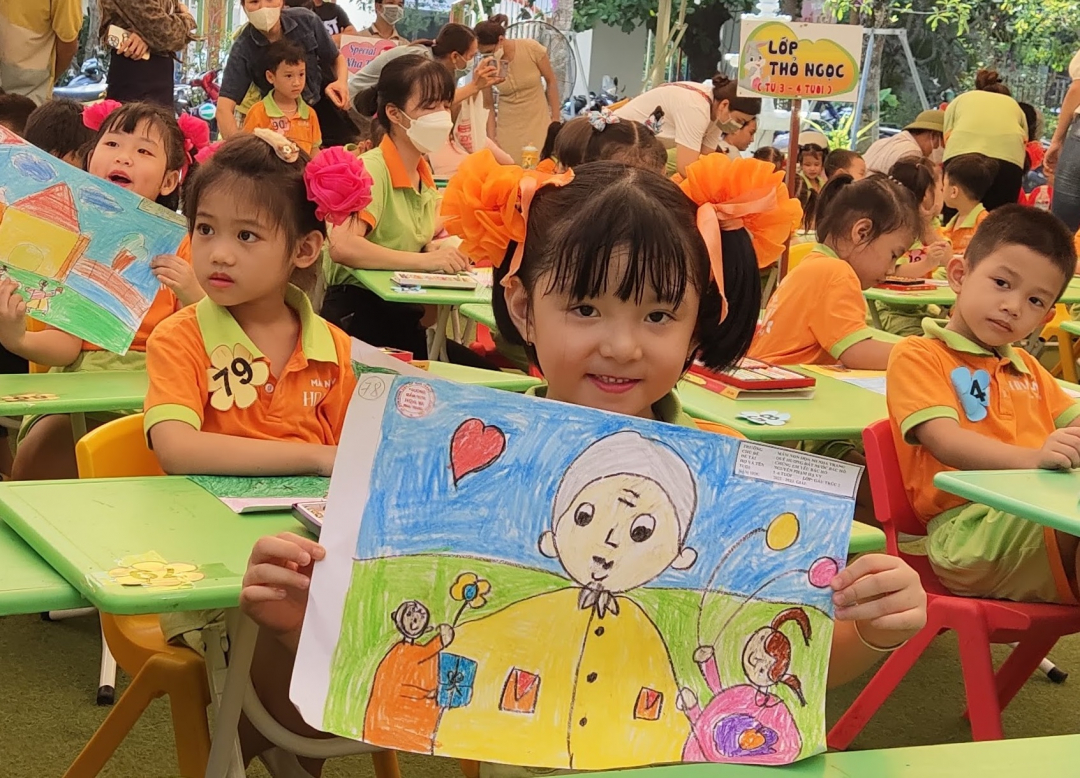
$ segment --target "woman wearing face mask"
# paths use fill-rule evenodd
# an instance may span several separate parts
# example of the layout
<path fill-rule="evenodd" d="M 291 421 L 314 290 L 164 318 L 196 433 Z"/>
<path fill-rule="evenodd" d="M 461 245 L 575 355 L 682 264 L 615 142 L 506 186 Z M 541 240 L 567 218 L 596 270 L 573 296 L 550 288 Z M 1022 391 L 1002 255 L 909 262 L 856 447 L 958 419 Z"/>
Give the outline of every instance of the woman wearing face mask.
<path fill-rule="evenodd" d="M 109 28 L 115 26 L 127 31 L 128 35 L 112 52 L 108 74 L 107 97 L 122 102 L 145 101 L 172 108 L 173 104 L 173 90 L 175 54 L 183 50 L 194 39 L 196 22 L 184 4 L 178 0 L 101 0 L 101 38 L 107 41 Z"/>
<path fill-rule="evenodd" d="M 426 333 L 420 322 L 425 312 L 422 306 L 386 302 L 360 284 L 354 269 L 393 270 L 454 273 L 468 269 L 470 260 L 452 244 L 432 242 L 439 229 L 437 210 L 438 195 L 431 170 L 424 156 L 441 148 L 448 140 L 453 124 L 450 110 L 454 94 L 454 79 L 442 64 L 418 55 L 398 57 L 384 67 L 375 90 L 361 92 L 355 109 L 362 115 L 374 115 L 385 134 L 379 146 L 360 157 L 373 180 L 371 205 L 329 233 L 329 258 L 324 267 L 327 287 L 322 316 L 355 337 L 376 346 L 403 349 L 422 359 L 427 354 Z M 472 352 L 458 344 L 448 343 L 448 353 L 453 361 L 477 362 Z"/>
<path fill-rule="evenodd" d="M 376 16 L 376 22 L 360 34 L 365 36 L 397 41 L 400 45 L 408 42 L 399 34 L 396 29 L 396 24 L 400 22 L 404 16 L 404 9 L 403 0 L 377 0 L 374 5 Z"/>
<path fill-rule="evenodd" d="M 507 16 L 498 15 L 476 25 L 475 29 L 481 54 L 497 62 L 506 78 L 498 87 L 497 105 L 498 115 L 493 134 L 499 146 L 507 152 L 517 164 L 521 164 L 523 147 L 532 146 L 538 152 L 543 147 L 549 123 L 561 121 L 561 107 L 557 81 L 546 48 L 532 39 L 506 39 Z"/>
<path fill-rule="evenodd" d="M 253 83 L 264 96 L 271 88 L 266 79 L 263 58 L 267 45 L 284 38 L 297 45 L 306 53 L 306 82 L 302 95 L 303 100 L 316 111 L 324 134 L 324 146 L 334 145 L 338 141 L 327 130 L 341 125 L 340 112 L 348 106 L 347 65 L 319 17 L 307 8 L 283 7 L 283 0 L 243 0 L 243 7 L 249 22 L 233 43 L 222 79 L 218 105 L 217 118 L 222 139 L 227 138 L 239 131 L 235 116 L 236 105 L 243 100 Z M 327 74 L 333 74 L 334 80 L 327 79 Z"/>
<path fill-rule="evenodd" d="M 676 168 L 678 173 L 685 176 L 685 169 L 701 155 L 715 152 L 723 135 L 737 132 L 761 112 L 760 98 L 737 97 L 737 82 L 718 74 L 709 83 L 679 82 L 665 84 L 641 94 L 613 112 L 622 119 L 644 123 L 660 107 L 663 111 L 663 120 L 657 135 L 667 148 L 676 148 Z"/>

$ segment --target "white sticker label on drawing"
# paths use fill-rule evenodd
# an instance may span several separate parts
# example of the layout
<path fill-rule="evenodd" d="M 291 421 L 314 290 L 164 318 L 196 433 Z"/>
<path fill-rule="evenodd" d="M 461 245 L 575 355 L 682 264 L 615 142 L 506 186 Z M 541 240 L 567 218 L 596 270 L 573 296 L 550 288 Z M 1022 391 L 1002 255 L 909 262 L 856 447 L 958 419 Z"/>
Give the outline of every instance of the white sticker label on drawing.
<path fill-rule="evenodd" d="M 750 478 L 775 482 L 847 498 L 855 498 L 863 467 L 841 461 L 784 448 L 746 441 L 741 441 L 734 469 L 735 474 Z"/>

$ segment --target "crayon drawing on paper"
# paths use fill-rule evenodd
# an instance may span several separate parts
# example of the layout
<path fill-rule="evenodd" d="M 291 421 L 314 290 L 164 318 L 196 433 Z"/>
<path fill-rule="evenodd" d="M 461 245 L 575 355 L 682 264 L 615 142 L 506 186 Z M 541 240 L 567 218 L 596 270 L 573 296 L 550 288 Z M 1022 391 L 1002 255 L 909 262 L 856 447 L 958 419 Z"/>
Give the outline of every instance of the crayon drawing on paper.
<path fill-rule="evenodd" d="M 185 233 L 185 224 L 177 214 L 122 188 L 77 169 L 32 146 L 0 126 L 0 280 L 14 280 L 26 302 L 28 315 L 101 347 L 121 354 L 126 352 L 161 285 L 150 269 L 150 260 L 157 255 L 175 253 Z"/>
<path fill-rule="evenodd" d="M 601 769 L 681 761 L 790 762 L 824 750 L 825 678 L 832 632 L 829 582 L 845 560 L 858 469 L 796 452 L 693 430 L 436 380 L 368 373 L 353 400 L 332 481 L 322 539 L 330 555 L 316 567 L 291 698 L 312 726 L 384 747 L 436 755 L 554 768 Z"/>

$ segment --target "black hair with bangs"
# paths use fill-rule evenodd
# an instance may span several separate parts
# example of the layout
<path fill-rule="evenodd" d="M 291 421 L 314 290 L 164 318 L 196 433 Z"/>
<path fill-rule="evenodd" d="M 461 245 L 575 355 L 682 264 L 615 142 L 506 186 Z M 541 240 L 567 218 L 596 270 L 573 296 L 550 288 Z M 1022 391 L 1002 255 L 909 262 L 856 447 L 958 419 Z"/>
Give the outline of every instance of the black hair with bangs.
<path fill-rule="evenodd" d="M 96 135 L 88 147 L 92 150 L 86 156 L 85 164 L 88 170 L 91 156 L 105 134 L 112 132 L 133 135 L 141 124 L 145 123 L 159 132 L 166 155 L 166 172 L 183 171 L 187 158 L 184 136 L 171 109 L 145 102 L 131 102 L 123 105 L 112 112 L 104 119 Z M 156 202 L 171 210 L 175 210 L 179 207 L 180 195 L 180 184 L 172 193 L 158 197 Z"/>
<path fill-rule="evenodd" d="M 646 169 L 613 161 L 584 164 L 574 169 L 574 180 L 562 187 L 541 188 L 535 195 L 530 211 L 525 248 L 518 276 L 529 296 L 559 292 L 581 300 L 611 291 L 621 299 L 640 301 L 651 288 L 662 303 L 679 306 L 689 286 L 699 291 L 701 297 L 695 334 L 698 347 L 693 356 L 715 370 L 725 368 L 743 356 L 751 344 L 760 305 L 760 280 L 750 236 L 745 230 L 722 231 L 725 288 L 730 312 L 721 325 L 721 296 L 711 279 L 708 252 L 696 226 L 696 206 L 666 177 Z M 495 270 L 493 305 L 498 330 L 513 344 L 525 346 L 530 359 L 536 363 L 536 353 L 512 323 L 501 286 L 517 244 L 510 244 L 503 264 Z M 626 270 L 620 279 L 610 276 L 614 258 L 621 251 L 627 251 Z"/>
<path fill-rule="evenodd" d="M 308 197 L 303 172 L 310 158 L 300 149 L 298 161 L 291 163 L 280 160 L 270 144 L 253 134 L 239 133 L 224 142 L 210 158 L 195 171 L 185 191 L 184 214 L 187 220 L 189 233 L 194 232 L 200 203 L 208 191 L 227 189 L 232 203 L 252 208 L 261 215 L 268 216 L 273 225 L 284 234 L 290 251 L 294 250 L 301 240 L 312 231 L 326 236 L 325 223 L 316 217 L 316 206 Z M 310 293 L 315 287 L 321 262 L 317 262 L 311 268 L 297 269 L 292 282 Z"/>
<path fill-rule="evenodd" d="M 358 94 L 353 105 L 361 115 L 376 116 L 378 122 L 388 133 L 393 125 L 386 113 L 387 106 L 392 105 L 403 111 L 411 98 L 417 97 L 421 108 L 431 108 L 452 104 L 455 91 L 454 79 L 445 66 L 434 60 L 418 55 L 406 55 L 393 60 L 383 68 L 376 86 Z"/>

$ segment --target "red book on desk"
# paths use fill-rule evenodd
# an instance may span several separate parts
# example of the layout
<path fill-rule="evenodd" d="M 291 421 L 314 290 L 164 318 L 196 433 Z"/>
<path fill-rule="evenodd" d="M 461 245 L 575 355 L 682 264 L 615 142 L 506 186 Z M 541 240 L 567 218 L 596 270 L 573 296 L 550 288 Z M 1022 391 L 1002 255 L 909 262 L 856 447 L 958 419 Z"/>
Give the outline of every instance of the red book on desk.
<path fill-rule="evenodd" d="M 811 398 L 816 379 L 786 368 L 749 358 L 743 358 L 736 367 L 722 372 L 713 371 L 696 363 L 690 368 L 688 380 L 703 385 L 708 389 L 733 399 L 755 397 L 769 397 L 778 399 Z"/>

